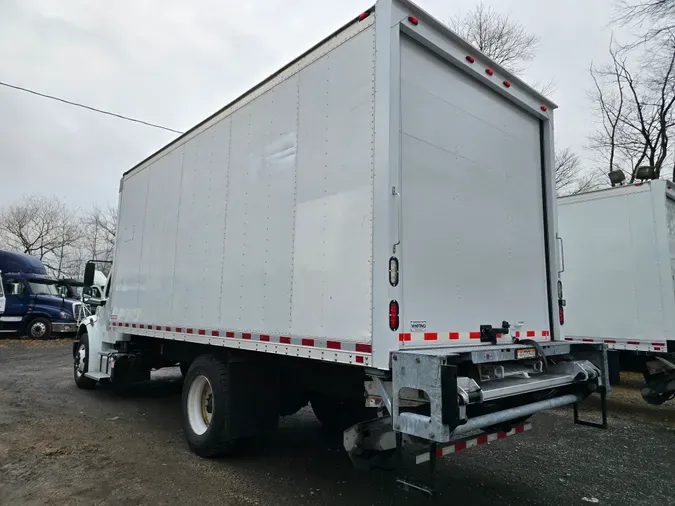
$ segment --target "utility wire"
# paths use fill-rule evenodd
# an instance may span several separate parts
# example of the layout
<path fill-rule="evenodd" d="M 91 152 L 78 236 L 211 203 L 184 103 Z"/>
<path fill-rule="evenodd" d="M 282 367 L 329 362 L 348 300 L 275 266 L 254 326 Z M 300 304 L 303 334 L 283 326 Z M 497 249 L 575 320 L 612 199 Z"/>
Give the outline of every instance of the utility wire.
<path fill-rule="evenodd" d="M 179 134 L 185 133 L 170 128 L 129 117 L 119 114 L 85 105 L 80 103 L 74 102 L 50 95 L 45 94 L 26 88 L 10 84 L 0 81 L 0 86 L 3 86 L 35 95 L 85 109 L 129 121 L 164 130 Z"/>

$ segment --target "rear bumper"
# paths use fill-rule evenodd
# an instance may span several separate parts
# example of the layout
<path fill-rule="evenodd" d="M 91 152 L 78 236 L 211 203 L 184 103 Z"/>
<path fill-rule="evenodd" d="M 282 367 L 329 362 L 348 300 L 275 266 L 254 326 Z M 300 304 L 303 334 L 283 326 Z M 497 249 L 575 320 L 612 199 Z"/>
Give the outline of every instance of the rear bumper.
<path fill-rule="evenodd" d="M 519 344 L 397 351 L 392 358 L 392 410 L 394 429 L 403 433 L 441 443 L 447 443 L 462 434 L 530 416 L 538 412 L 580 402 L 593 392 L 609 391 L 607 359 L 605 345 L 572 344 L 552 341 L 541 345 L 534 358 L 529 354 L 531 346 Z M 426 409 L 407 409 L 400 392 L 423 391 L 429 402 Z M 541 360 L 541 352 L 546 356 L 546 361 Z"/>
<path fill-rule="evenodd" d="M 52 325 L 52 332 L 61 334 L 72 333 L 76 333 L 77 329 L 77 325 L 76 322 L 53 322 Z"/>

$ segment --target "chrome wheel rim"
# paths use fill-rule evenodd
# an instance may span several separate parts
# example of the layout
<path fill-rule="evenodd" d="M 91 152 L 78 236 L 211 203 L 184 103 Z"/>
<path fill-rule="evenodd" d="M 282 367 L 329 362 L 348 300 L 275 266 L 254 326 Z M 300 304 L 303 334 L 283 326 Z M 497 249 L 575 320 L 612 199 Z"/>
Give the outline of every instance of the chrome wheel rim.
<path fill-rule="evenodd" d="M 34 337 L 38 338 L 42 337 L 46 334 L 47 328 L 47 326 L 42 322 L 36 322 L 31 325 L 31 336 Z"/>

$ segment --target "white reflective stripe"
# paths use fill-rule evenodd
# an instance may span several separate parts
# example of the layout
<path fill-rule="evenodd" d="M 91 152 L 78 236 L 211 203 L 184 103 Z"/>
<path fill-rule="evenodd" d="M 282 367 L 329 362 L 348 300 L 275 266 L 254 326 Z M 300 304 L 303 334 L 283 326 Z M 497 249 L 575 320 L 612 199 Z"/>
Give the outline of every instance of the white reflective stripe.
<path fill-rule="evenodd" d="M 0 316 L 0 321 L 7 322 L 18 322 L 22 321 L 22 317 L 20 316 Z"/>

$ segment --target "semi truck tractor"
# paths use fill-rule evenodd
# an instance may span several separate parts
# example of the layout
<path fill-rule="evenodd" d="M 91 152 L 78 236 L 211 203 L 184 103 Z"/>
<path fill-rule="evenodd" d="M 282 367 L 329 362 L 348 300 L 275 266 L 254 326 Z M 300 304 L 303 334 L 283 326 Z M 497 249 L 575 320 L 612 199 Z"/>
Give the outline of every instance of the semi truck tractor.
<path fill-rule="evenodd" d="M 611 379 L 617 382 L 620 369 L 642 373 L 647 384 L 642 390 L 643 399 L 652 404 L 660 404 L 675 397 L 675 190 L 671 182 L 653 180 L 559 199 L 560 234 L 564 241 L 564 258 L 566 266 L 563 276 L 565 291 L 569 301 L 565 339 L 607 344 Z"/>
<path fill-rule="evenodd" d="M 377 458 L 416 443 L 425 444 L 417 462 L 435 462 L 436 456 L 528 430 L 528 417 L 543 410 L 577 404 L 592 393 L 607 394 L 605 345 L 569 342 L 563 339 L 553 155 L 553 103 L 487 58 L 415 4 L 402 0 L 382 0 L 295 60 L 124 174 L 119 187 L 119 220 L 113 265 L 97 314 L 83 321 L 73 345 L 75 383 L 85 389 L 105 380 L 122 389 L 148 377 L 152 369 L 180 365 L 185 375 L 182 399 L 184 433 L 191 450 L 204 457 L 229 453 L 242 439 L 275 429 L 278 419 L 309 404 L 323 425 L 344 431 L 344 447 L 355 462 Z"/>
<path fill-rule="evenodd" d="M 38 258 L 22 253 L 0 250 L 0 337 L 26 336 L 36 339 L 45 339 L 56 336 L 70 337 L 75 334 L 77 327 L 74 315 L 80 311 L 81 303 L 65 296 L 59 292 L 57 280 L 48 276 L 46 268 Z"/>

